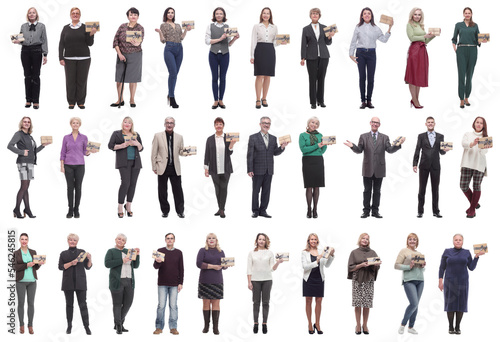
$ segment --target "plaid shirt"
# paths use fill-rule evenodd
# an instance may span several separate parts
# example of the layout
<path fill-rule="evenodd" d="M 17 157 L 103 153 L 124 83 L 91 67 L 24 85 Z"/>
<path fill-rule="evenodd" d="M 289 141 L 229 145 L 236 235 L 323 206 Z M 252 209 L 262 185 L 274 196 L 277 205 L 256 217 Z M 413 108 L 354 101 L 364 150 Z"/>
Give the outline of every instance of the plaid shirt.
<path fill-rule="evenodd" d="M 126 41 L 126 31 L 142 31 L 142 39 L 144 39 L 144 28 L 140 24 L 136 24 L 135 28 L 129 28 L 127 23 L 123 23 L 125 24 L 120 25 L 114 37 L 113 44 L 114 49 L 117 45 L 123 55 L 123 53 L 127 54 L 134 53 L 142 51 L 142 41 L 139 46 L 135 46 L 131 43 Z"/>

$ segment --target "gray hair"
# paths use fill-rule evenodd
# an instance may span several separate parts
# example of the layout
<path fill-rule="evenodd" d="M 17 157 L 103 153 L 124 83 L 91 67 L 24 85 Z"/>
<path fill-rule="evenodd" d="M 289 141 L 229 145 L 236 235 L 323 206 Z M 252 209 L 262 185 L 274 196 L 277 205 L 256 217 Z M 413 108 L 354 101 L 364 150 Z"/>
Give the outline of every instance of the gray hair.
<path fill-rule="evenodd" d="M 318 129 L 320 125 L 320 120 L 315 116 L 313 116 L 309 118 L 307 122 L 307 128 L 309 128 L 309 125 L 311 121 L 316 120 L 318 123 Z"/>
<path fill-rule="evenodd" d="M 264 119 L 268 119 L 270 122 L 271 120 L 268 116 L 264 116 L 260 118 L 260 122 L 261 124 Z"/>
<path fill-rule="evenodd" d="M 125 240 L 126 242 L 127 240 L 127 239 L 126 235 L 122 234 L 124 233 L 120 233 L 115 237 L 117 238 L 121 238 Z"/>
<path fill-rule="evenodd" d="M 454 235 L 453 238 L 453 240 L 456 236 L 460 236 L 462 239 L 463 241 L 464 239 L 464 238 L 462 234 L 458 233 Z"/>
<path fill-rule="evenodd" d="M 173 121 L 175 125 L 175 119 L 173 117 L 169 116 L 165 118 L 164 123 L 166 123 L 166 121 L 170 119 L 173 120 Z"/>
<path fill-rule="evenodd" d="M 75 240 L 79 241 L 79 236 L 77 234 L 71 233 L 67 236 L 67 240 L 71 239 L 75 239 Z"/>

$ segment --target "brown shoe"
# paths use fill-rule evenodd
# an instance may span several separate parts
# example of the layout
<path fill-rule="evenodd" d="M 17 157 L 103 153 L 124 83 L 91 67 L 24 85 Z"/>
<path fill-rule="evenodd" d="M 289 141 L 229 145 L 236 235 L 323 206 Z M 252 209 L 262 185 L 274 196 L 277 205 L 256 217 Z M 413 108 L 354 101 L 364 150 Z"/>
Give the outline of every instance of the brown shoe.
<path fill-rule="evenodd" d="M 30 334 L 34 334 L 33 328 L 30 326 L 28 326 L 29 335 Z"/>
<path fill-rule="evenodd" d="M 161 334 L 162 333 L 162 329 L 156 328 L 156 330 L 152 333 L 156 335 L 158 334 Z"/>
<path fill-rule="evenodd" d="M 174 335 L 178 335 L 180 333 L 176 330 L 178 329 L 173 328 L 175 329 L 170 329 L 170 333 Z"/>
<path fill-rule="evenodd" d="M 20 334 L 24 334 L 25 330 L 24 331 L 24 326 L 20 326 L 19 328 L 20 330 Z"/>

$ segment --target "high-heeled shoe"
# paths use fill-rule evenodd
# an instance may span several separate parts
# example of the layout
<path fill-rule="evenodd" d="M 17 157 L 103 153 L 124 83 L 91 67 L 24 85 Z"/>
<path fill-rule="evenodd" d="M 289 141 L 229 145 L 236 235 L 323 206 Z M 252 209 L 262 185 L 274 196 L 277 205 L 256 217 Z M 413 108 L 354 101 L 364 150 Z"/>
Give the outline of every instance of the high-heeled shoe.
<path fill-rule="evenodd" d="M 471 105 L 469 101 L 467 100 L 469 99 L 465 99 L 464 102 L 465 106 L 470 106 Z"/>
<path fill-rule="evenodd" d="M 464 103 L 464 102 L 462 99 L 460 102 L 460 107 L 461 109 L 465 108 Z"/>
<path fill-rule="evenodd" d="M 124 217 L 124 213 L 122 212 L 120 213 L 119 211 L 117 214 L 119 218 L 123 218 Z"/>
<path fill-rule="evenodd" d="M 112 107 L 117 107 L 124 106 L 125 102 L 123 101 L 119 103 L 113 103 L 109 106 Z"/>
<path fill-rule="evenodd" d="M 124 208 L 126 212 L 128 217 L 133 217 L 133 212 L 128 210 L 126 205 L 125 204 Z"/>
<path fill-rule="evenodd" d="M 134 103 L 130 103 L 130 107 L 132 108 L 136 108 L 137 105 Z"/>
<path fill-rule="evenodd" d="M 368 335 L 369 333 L 369 331 L 368 330 L 364 330 L 364 327 L 362 331 L 364 333 L 362 334 Z"/>
<path fill-rule="evenodd" d="M 316 326 L 316 324 L 314 324 L 313 327 L 318 334 L 323 334 L 323 331 L 319 330 Z"/>
<path fill-rule="evenodd" d="M 356 335 L 360 335 L 361 334 L 361 330 L 359 330 L 358 332 L 357 327 L 355 327 L 355 333 Z"/>
<path fill-rule="evenodd" d="M 26 215 L 30 218 L 36 218 L 36 216 L 32 214 L 31 210 L 29 209 L 24 209 L 23 212 L 25 217 Z"/>
<path fill-rule="evenodd" d="M 170 107 L 175 108 L 173 109 L 179 108 L 179 106 L 176 102 L 175 97 L 169 97 L 168 100 Z"/>
<path fill-rule="evenodd" d="M 262 106 L 264 107 L 268 107 L 268 104 L 266 99 L 262 98 L 261 101 Z"/>
<path fill-rule="evenodd" d="M 25 218 L 20 212 L 19 210 L 14 209 L 13 212 L 14 218 L 23 219 Z"/>
<path fill-rule="evenodd" d="M 414 105 L 416 104 L 412 101 L 414 100 L 410 100 L 410 109 L 412 106 L 416 109 L 422 109 L 423 107 L 424 106 L 420 106 Z"/>
<path fill-rule="evenodd" d="M 311 208 L 308 208 L 306 217 L 309 219 L 312 218 L 312 213 Z"/>
<path fill-rule="evenodd" d="M 33 104 L 33 109 L 37 110 L 38 108 L 39 110 L 39 104 Z"/>
<path fill-rule="evenodd" d="M 308 330 L 309 334 L 314 334 L 315 332 L 315 330 L 313 326 L 313 330 Z"/>
<path fill-rule="evenodd" d="M 312 213 L 312 217 L 315 219 L 319 217 L 318 216 L 316 208 L 314 208 Z"/>
<path fill-rule="evenodd" d="M 27 101 L 25 104 L 25 108 L 30 108 L 31 106 L 31 102 L 28 103 Z"/>

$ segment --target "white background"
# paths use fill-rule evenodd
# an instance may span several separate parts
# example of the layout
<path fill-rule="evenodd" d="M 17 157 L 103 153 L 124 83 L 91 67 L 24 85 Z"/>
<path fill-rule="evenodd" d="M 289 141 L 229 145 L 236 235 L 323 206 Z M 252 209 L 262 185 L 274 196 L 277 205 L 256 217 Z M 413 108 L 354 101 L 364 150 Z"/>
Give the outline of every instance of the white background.
<path fill-rule="evenodd" d="M 0 251 L 6 267 L 7 229 L 30 234 L 30 247 L 47 256 L 48 263 L 39 270 L 34 327 L 38 341 L 66 341 L 65 300 L 60 288 L 62 272 L 57 269 L 59 253 L 67 248 L 66 237 L 70 232 L 80 234 L 79 246 L 93 254 L 94 266 L 87 274 L 91 328 L 95 337 L 122 340 L 151 339 L 156 315 L 157 296 L 156 273 L 152 266 L 151 252 L 163 245 L 166 232 L 176 233 L 176 246 L 184 252 L 185 272 L 184 290 L 179 295 L 178 341 L 199 338 L 231 341 L 284 338 L 298 340 L 308 336 L 302 295 L 300 255 L 310 231 L 318 233 L 322 245 L 334 245 L 337 257 L 327 272 L 321 324 L 325 338 L 366 339 L 377 341 L 435 338 L 447 340 L 461 337 L 448 335 L 442 295 L 437 286 L 440 257 L 444 249 L 452 247 L 452 235 L 459 232 L 465 235 L 464 247 L 471 249 L 474 243 L 488 243 L 492 254 L 482 257 L 475 272 L 470 274 L 469 313 L 463 317 L 461 338 L 480 339 L 489 337 L 497 322 L 491 298 L 496 298 L 493 261 L 496 257 L 495 223 L 499 164 L 495 147 L 487 155 L 489 176 L 484 179 L 480 210 L 474 220 L 464 218 L 468 204 L 459 187 L 459 174 L 462 151 L 461 140 L 478 114 L 487 118 L 490 136 L 496 137 L 498 123 L 499 72 L 493 59 L 498 55 L 496 15 L 499 4 L 483 1 L 468 2 L 406 1 L 321 1 L 305 2 L 244 0 L 151 2 L 42 0 L 12 4 L 4 13 L 4 38 L 1 43 L 4 85 L 2 95 L 4 146 L 8 143 L 23 115 L 31 115 L 36 141 L 42 135 L 53 135 L 54 143 L 40 152 L 30 192 L 31 207 L 37 219 L 13 220 L 11 211 L 20 182 L 13 153 L 1 148 L 2 178 Z M 70 21 L 69 13 L 72 6 L 80 7 L 83 21 L 101 21 L 101 31 L 96 34 L 88 83 L 87 110 L 67 110 L 64 70 L 57 60 L 60 30 Z M 171 217 L 163 220 L 157 198 L 157 178 L 151 170 L 150 153 L 153 134 L 163 130 L 163 119 L 171 114 L 176 120 L 175 131 L 183 135 L 185 145 L 197 145 L 199 155 L 181 159 L 186 219 L 176 218 L 170 190 Z M 387 157 L 387 176 L 383 182 L 380 212 L 385 218 L 361 220 L 362 204 L 361 157 L 340 143 L 348 139 L 356 143 L 360 134 L 368 131 L 371 116 L 378 116 L 382 123 L 380 131 L 394 138 L 400 135 L 408 137 L 401 150 Z M 277 136 L 292 134 L 292 143 L 276 160 L 269 210 L 273 219 L 251 219 L 251 180 L 246 174 L 247 136 L 258 131 L 261 115 L 272 117 L 271 133 Z M 372 109 L 359 110 L 358 71 L 348 56 L 348 47 L 362 7 L 371 6 L 377 22 L 381 14 L 394 16 L 395 24 L 388 44 L 378 43 L 378 59 Z M 108 106 L 117 99 L 114 80 L 116 54 L 112 46 L 113 36 L 132 5 L 141 11 L 139 22 L 146 30 L 143 46 L 143 77 L 136 95 L 137 108 L 133 109 L 127 104 L 119 110 Z M 203 325 L 201 301 L 197 297 L 198 270 L 195 265 L 196 254 L 209 232 L 215 232 L 226 255 L 236 257 L 237 266 L 224 272 L 225 296 L 221 303 L 220 336 L 200 336 Z M 246 278 L 246 259 L 258 231 L 269 234 L 273 252 L 290 252 L 291 261 L 280 266 L 274 274 L 268 336 L 252 334 L 252 301 Z M 108 287 L 108 271 L 104 266 L 104 256 L 119 232 L 128 235 L 127 247 L 141 247 L 142 266 L 136 270 L 135 300 L 124 325 L 131 331 L 119 337 L 113 331 L 112 305 Z M 417 219 L 418 176 L 411 170 L 417 135 L 425 131 L 425 118 L 431 114 L 436 119 L 436 130 L 456 147 L 441 159 L 440 209 L 444 219 L 432 218 L 429 183 L 424 219 Z M 353 334 L 355 323 L 351 300 L 351 282 L 346 279 L 348 257 L 362 231 L 371 234 L 371 246 L 384 261 L 375 286 L 375 299 L 369 322 L 370 336 L 358 337 Z M 329 49 L 331 56 L 326 80 L 325 109 L 309 109 L 307 68 L 299 66 L 301 29 L 310 22 L 308 14 L 311 7 L 322 9 L 321 24 L 337 24 L 339 29 Z M 24 85 L 19 46 L 10 43 L 8 35 L 18 32 L 29 6 L 36 6 L 48 32 L 49 49 L 48 64 L 42 67 L 40 110 L 24 109 Z M 130 114 L 143 141 L 142 168 L 133 205 L 134 218 L 117 219 L 116 213 L 119 173 L 114 168 L 114 153 L 106 148 L 110 136 Z M 270 6 L 279 32 L 291 34 L 291 45 L 277 48 L 276 77 L 272 79 L 267 108 L 255 109 L 253 66 L 249 63 L 251 30 L 264 6 Z M 321 190 L 318 220 L 307 219 L 301 168 L 301 154 L 296 141 L 313 114 L 321 119 L 320 133 L 337 136 L 338 144 L 329 147 L 325 154 L 326 187 Z M 66 181 L 60 170 L 59 154 L 63 136 L 70 133 L 69 119 L 74 115 L 82 118 L 81 132 L 102 145 L 102 151 L 87 158 L 80 219 L 67 219 Z M 225 220 L 212 216 L 217 207 L 211 179 L 203 177 L 203 157 L 206 138 L 213 133 L 213 121 L 217 115 L 224 118 L 227 132 L 240 132 L 241 141 L 235 145 Z M 426 27 L 441 27 L 443 33 L 429 44 L 429 87 L 421 90 L 422 110 L 409 109 L 410 95 L 404 77 L 409 42 L 405 32 L 409 11 L 416 5 L 424 10 Z M 492 41 L 479 49 L 470 107 L 459 109 L 456 62 L 450 39 L 465 6 L 471 6 L 481 32 L 491 33 Z M 238 27 L 241 38 L 232 46 L 225 99 L 226 109 L 211 110 L 212 98 L 208 48 L 204 42 L 205 30 L 216 6 L 224 6 L 230 27 Z M 419 250 L 427 256 L 426 281 L 416 325 L 419 336 L 400 335 L 396 332 L 408 303 L 401 282 L 401 273 L 392 266 L 410 231 L 420 235 Z M 177 21 L 194 20 L 197 26 L 183 40 L 184 58 L 178 78 L 176 96 L 180 109 L 172 110 L 166 104 L 168 74 L 163 59 L 163 47 L 156 32 L 167 6 L 175 7 Z M 72 340 L 85 338 L 76 302 Z M 2 317 L 7 317 L 7 290 L 1 297 Z M 2 337 L 13 338 L 2 323 Z M 388 26 L 379 24 L 384 33 Z"/>

